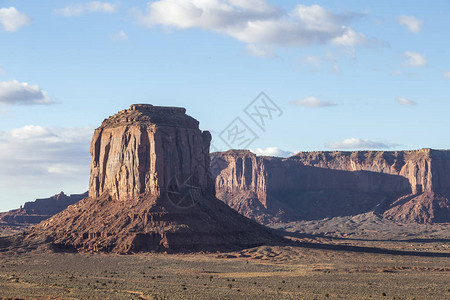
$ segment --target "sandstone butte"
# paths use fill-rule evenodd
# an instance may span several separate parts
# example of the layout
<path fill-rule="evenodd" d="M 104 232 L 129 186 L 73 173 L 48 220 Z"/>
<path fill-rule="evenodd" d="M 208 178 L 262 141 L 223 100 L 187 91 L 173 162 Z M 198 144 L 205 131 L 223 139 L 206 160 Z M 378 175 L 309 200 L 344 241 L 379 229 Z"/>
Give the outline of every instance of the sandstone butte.
<path fill-rule="evenodd" d="M 169 252 L 230 250 L 266 244 L 278 243 L 283 240 L 261 225 L 241 215 L 216 198 L 214 182 L 210 172 L 210 159 L 209 148 L 211 137 L 210 132 L 199 130 L 199 122 L 186 114 L 184 108 L 154 106 L 146 104 L 137 104 L 103 121 L 102 125 L 95 130 L 90 148 L 91 158 L 91 173 L 89 185 L 89 196 L 25 232 L 22 236 L 8 242 L 6 246 L 18 244 L 29 247 L 37 247 L 41 244 L 51 245 L 53 249 L 80 251 L 123 253 L 132 253 L 146 251 Z"/>
<path fill-rule="evenodd" d="M 373 212 L 381 217 L 402 222 L 435 223 L 450 223 L 450 150 L 422 149 L 411 151 L 302 152 L 285 159 L 274 157 L 259 157 L 247 150 L 232 150 L 212 154 L 211 170 L 216 180 L 216 196 L 242 214 L 263 224 L 278 222 L 319 219 Z"/>

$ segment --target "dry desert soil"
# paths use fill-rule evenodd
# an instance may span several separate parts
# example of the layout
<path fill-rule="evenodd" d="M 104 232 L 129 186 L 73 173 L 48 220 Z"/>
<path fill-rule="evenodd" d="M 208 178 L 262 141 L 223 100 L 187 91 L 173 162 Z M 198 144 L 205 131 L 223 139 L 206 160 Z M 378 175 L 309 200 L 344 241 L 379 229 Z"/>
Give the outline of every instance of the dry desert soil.
<path fill-rule="evenodd" d="M 296 231 L 298 237 L 290 237 L 297 242 L 291 246 L 265 246 L 229 253 L 163 254 L 146 253 L 131 255 L 117 255 L 74 253 L 55 253 L 42 249 L 34 251 L 17 250 L 0 253 L 0 298 L 11 299 L 338 299 L 450 299 L 450 271 L 449 226 L 437 226 L 432 239 L 419 238 L 417 227 L 411 226 L 412 233 L 388 240 L 378 233 L 373 237 L 364 235 L 345 238 L 343 233 L 333 235 L 315 234 Z M 315 230 L 326 229 L 326 224 L 306 224 L 305 228 L 312 226 Z M 283 228 L 291 231 L 300 225 L 290 224 Z"/>

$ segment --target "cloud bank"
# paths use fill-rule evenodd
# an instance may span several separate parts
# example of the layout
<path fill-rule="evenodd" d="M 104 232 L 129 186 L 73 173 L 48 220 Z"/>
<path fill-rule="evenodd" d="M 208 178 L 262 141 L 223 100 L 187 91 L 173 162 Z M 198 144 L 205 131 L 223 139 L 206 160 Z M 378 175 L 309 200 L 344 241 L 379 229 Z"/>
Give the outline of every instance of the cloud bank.
<path fill-rule="evenodd" d="M 297 5 L 292 11 L 286 11 L 263 0 L 158 0 L 160 1 L 149 2 L 145 12 L 135 10 L 135 16 L 140 24 L 149 27 L 158 25 L 183 30 L 194 28 L 202 29 L 227 35 L 247 44 L 247 49 L 258 56 L 266 56 L 271 53 L 267 49 L 274 46 L 289 47 L 302 47 L 317 44 L 332 44 L 347 47 L 353 47 L 360 44 L 367 44 L 368 40 L 362 33 L 358 33 L 349 27 L 350 22 L 361 15 L 356 13 L 338 14 L 317 5 Z"/>
<path fill-rule="evenodd" d="M 89 175 L 90 160 L 89 147 L 93 129 L 89 128 L 47 128 L 40 126 L 32 125 L 28 125 L 23 127 L 0 132 L 0 163 L 2 166 L 2 172 L 0 172 L 0 187 L 12 182 L 22 182 L 22 186 L 27 184 L 24 178 L 32 178 L 41 183 L 45 181 L 46 186 L 53 181 L 58 181 L 60 175 L 73 176 L 82 176 L 87 179 Z M 53 188 L 57 189 L 57 185 Z"/>

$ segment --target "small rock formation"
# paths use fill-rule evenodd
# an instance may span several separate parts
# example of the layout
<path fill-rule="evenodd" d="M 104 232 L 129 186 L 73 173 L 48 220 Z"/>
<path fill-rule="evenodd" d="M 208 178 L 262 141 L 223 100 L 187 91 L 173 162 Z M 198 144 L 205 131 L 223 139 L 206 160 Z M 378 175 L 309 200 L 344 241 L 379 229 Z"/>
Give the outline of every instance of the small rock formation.
<path fill-rule="evenodd" d="M 0 213 L 0 225 L 34 225 L 66 209 L 69 205 L 73 205 L 82 199 L 88 196 L 87 192 L 83 194 L 72 194 L 68 196 L 62 192 L 49 198 L 37 199 L 31 202 L 26 202 L 24 206 L 8 212 Z"/>
<path fill-rule="evenodd" d="M 450 222 L 450 151 L 424 149 L 415 151 L 405 151 L 387 152 L 383 151 L 331 152 L 301 152 L 286 159 L 271 157 L 258 157 L 249 151 L 235 150 L 212 154 L 212 172 L 216 178 L 216 189 L 218 198 L 222 200 L 241 213 L 264 224 L 283 221 L 308 220 L 339 216 L 353 215 L 373 211 L 382 216 L 396 221 L 428 223 L 437 222 Z"/>
<path fill-rule="evenodd" d="M 79 202 L 33 228 L 25 235 L 24 243 L 39 240 L 49 241 L 54 247 L 82 251 L 129 253 L 144 251 L 174 252 L 181 251 L 211 251 L 235 249 L 279 242 L 281 239 L 262 226 L 240 215 L 214 196 L 214 182 L 211 175 L 209 149 L 211 134 L 206 131 L 200 131 L 198 121 L 185 114 L 185 108 L 160 107 L 144 104 L 134 105 L 105 120 L 99 128 L 95 130 L 90 149 L 92 159 L 89 192 L 89 197 Z"/>

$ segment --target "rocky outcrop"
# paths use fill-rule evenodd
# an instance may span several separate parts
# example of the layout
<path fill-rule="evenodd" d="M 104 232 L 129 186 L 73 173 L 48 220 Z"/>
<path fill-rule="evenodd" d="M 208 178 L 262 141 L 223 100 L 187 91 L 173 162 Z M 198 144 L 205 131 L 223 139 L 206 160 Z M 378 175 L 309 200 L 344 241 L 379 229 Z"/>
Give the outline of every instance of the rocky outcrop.
<path fill-rule="evenodd" d="M 194 178 L 199 188 L 210 191 L 214 189 L 209 172 L 209 168 L 204 167 L 209 165 L 209 145 L 211 138 L 209 131 L 201 132 L 198 128 L 199 122 L 185 114 L 185 108 L 167 107 L 157 107 L 149 105 L 132 105 L 129 110 L 124 110 L 104 121 L 100 127 L 95 130 L 90 149 L 92 160 L 89 193 L 90 197 L 98 197 L 106 192 L 115 200 L 126 201 L 144 193 L 160 196 L 163 189 L 169 185 L 169 181 L 177 174 L 188 174 Z"/>
<path fill-rule="evenodd" d="M 49 198 L 37 199 L 34 201 L 26 202 L 24 206 L 19 209 L 12 210 L 4 213 L 0 213 L 0 224 L 5 225 L 29 225 L 36 224 L 66 209 L 69 205 L 73 205 L 82 199 L 87 197 L 88 193 L 67 195 L 62 192 Z"/>
<path fill-rule="evenodd" d="M 262 223 L 285 221 L 319 219 L 329 217 L 352 215 L 373 211 L 387 218 L 407 222 L 450 222 L 450 151 L 442 151 L 427 149 L 413 151 L 386 152 L 382 151 L 332 152 L 302 152 L 286 159 L 270 157 L 258 157 L 247 151 L 235 150 L 212 154 L 212 171 L 216 178 L 216 189 L 218 197 L 241 213 Z"/>
<path fill-rule="evenodd" d="M 210 171 L 209 145 L 211 137 L 208 131 L 200 131 L 196 120 L 185 114 L 184 108 L 159 107 L 148 105 L 134 105 L 105 120 L 99 128 L 95 130 L 90 150 L 92 158 L 89 197 L 79 202 L 33 228 L 25 235 L 23 243 L 32 243 L 37 240 L 46 241 L 57 248 L 84 251 L 127 253 L 146 251 L 175 252 L 180 251 L 208 251 L 227 250 L 277 242 L 282 240 L 262 226 L 240 215 L 215 197 L 214 192 L 214 183 Z"/>

